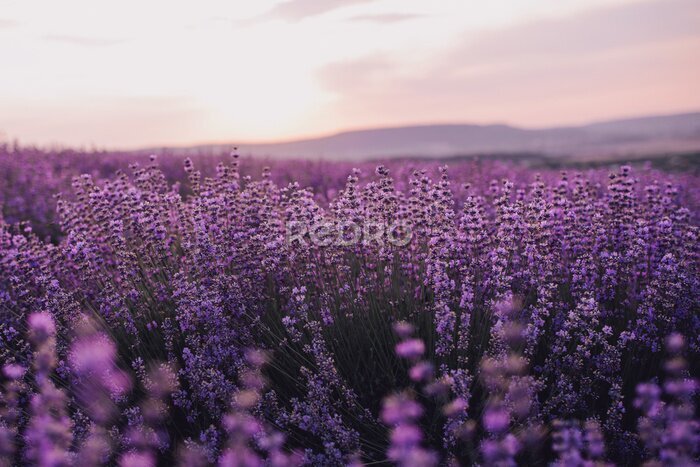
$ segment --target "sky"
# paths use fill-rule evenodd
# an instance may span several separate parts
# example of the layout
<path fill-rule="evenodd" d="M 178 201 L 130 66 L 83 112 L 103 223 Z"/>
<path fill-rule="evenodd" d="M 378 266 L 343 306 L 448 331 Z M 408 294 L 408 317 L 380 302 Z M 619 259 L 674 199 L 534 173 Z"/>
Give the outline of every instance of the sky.
<path fill-rule="evenodd" d="M 615 118 L 700 110 L 700 0 L 205 0 L 199 1 L 161 0 L 0 0 L 0 140 L 16 139 L 25 144 L 117 148 L 226 142 L 270 142 L 322 135 L 348 129 L 431 123 L 505 123 L 530 128 L 578 124 Z"/>

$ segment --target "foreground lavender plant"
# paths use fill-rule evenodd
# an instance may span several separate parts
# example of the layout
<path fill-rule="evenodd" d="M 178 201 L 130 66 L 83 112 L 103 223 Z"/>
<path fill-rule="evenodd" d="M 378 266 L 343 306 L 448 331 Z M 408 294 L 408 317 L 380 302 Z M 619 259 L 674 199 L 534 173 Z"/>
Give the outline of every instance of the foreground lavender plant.
<path fill-rule="evenodd" d="M 408 392 L 402 392 L 386 398 L 383 402 L 382 407 L 381 418 L 384 423 L 391 427 L 390 436 L 390 445 L 387 452 L 388 458 L 400 466 L 433 466 L 437 464 L 437 457 L 435 453 L 421 446 L 424 436 L 417 423 L 423 414 L 423 408 L 411 396 Z M 396 347 L 396 354 L 400 357 L 416 363 L 411 370 L 412 379 L 419 381 L 431 379 L 432 373 L 427 362 L 418 362 L 425 352 L 425 346 L 422 340 L 409 337 L 412 332 L 412 326 L 404 322 L 399 322 L 394 326 L 395 330 L 403 339 Z"/>
<path fill-rule="evenodd" d="M 52 373 L 56 365 L 56 329 L 54 321 L 50 314 L 45 313 L 34 313 L 29 316 L 29 337 L 35 349 L 34 358 L 34 372 L 37 391 L 30 399 L 30 419 L 24 435 L 26 445 L 25 458 L 32 464 L 44 466 L 59 466 L 70 465 L 69 450 L 72 438 L 66 404 L 67 400 L 65 393 L 58 389 L 51 380 Z"/>
<path fill-rule="evenodd" d="M 668 356 L 665 366 L 667 377 L 662 389 L 655 383 L 644 383 L 637 386 L 637 398 L 634 405 L 644 413 L 639 420 L 639 432 L 646 448 L 647 454 L 652 460 L 645 463 L 649 465 L 692 465 L 700 452 L 700 423 L 696 418 L 696 408 L 694 400 L 699 388 L 697 379 L 688 377 L 687 364 L 683 356 L 686 340 L 679 334 L 672 334 L 667 339 L 666 345 Z M 667 395 L 669 399 L 665 401 L 661 399 L 662 394 Z"/>

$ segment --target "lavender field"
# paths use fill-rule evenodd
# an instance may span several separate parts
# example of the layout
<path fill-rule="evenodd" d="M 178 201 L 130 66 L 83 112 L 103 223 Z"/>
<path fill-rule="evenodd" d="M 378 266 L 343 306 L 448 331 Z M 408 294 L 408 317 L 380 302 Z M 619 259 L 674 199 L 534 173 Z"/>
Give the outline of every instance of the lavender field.
<path fill-rule="evenodd" d="M 700 419 L 697 408 L 700 370 L 700 178 L 695 174 L 661 171 L 645 164 L 556 169 L 491 160 L 345 162 L 277 161 L 200 154 L 191 157 L 42 150 L 0 145 L 0 465 L 240 466 L 335 465 L 467 466 L 555 465 L 562 466 L 644 465 L 700 465 Z"/>

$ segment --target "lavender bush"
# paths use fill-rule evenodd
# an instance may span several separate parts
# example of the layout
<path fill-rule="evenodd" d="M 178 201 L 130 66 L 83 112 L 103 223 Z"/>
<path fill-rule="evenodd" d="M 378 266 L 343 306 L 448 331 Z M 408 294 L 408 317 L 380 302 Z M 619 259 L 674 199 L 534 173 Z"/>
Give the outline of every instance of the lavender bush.
<path fill-rule="evenodd" d="M 1 148 L 3 219 L 0 223 L 0 354 L 3 369 L 0 414 L 1 464 L 74 465 L 359 465 L 376 462 L 403 465 L 692 465 L 698 462 L 697 376 L 700 351 L 700 292 L 698 234 L 700 187 L 697 177 L 628 166 L 572 173 L 511 167 L 501 162 L 458 162 L 448 169 L 433 162 L 393 161 L 383 164 L 275 163 L 272 170 L 236 156 L 222 163 L 204 155 L 188 160 L 108 154 L 60 153 L 5 147 Z"/>

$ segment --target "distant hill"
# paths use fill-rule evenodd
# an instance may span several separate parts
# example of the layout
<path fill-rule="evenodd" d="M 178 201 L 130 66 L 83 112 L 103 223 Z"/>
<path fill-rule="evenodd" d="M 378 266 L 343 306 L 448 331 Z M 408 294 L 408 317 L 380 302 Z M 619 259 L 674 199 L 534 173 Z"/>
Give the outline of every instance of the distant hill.
<path fill-rule="evenodd" d="M 618 156 L 641 156 L 653 154 L 669 154 L 700 150 L 700 112 L 673 115 L 644 117 L 595 123 L 581 126 L 535 129 L 527 129 L 504 125 L 479 125 L 467 124 L 423 125 L 348 131 L 324 137 L 269 144 L 249 144 L 239 143 L 206 145 L 184 148 L 169 148 L 178 152 L 202 151 L 227 152 L 234 145 L 238 146 L 241 154 L 285 158 L 299 157 L 335 160 L 344 159 L 363 159 L 381 157 L 447 157 L 472 155 L 528 153 L 564 157 L 577 157 L 592 158 Z"/>

